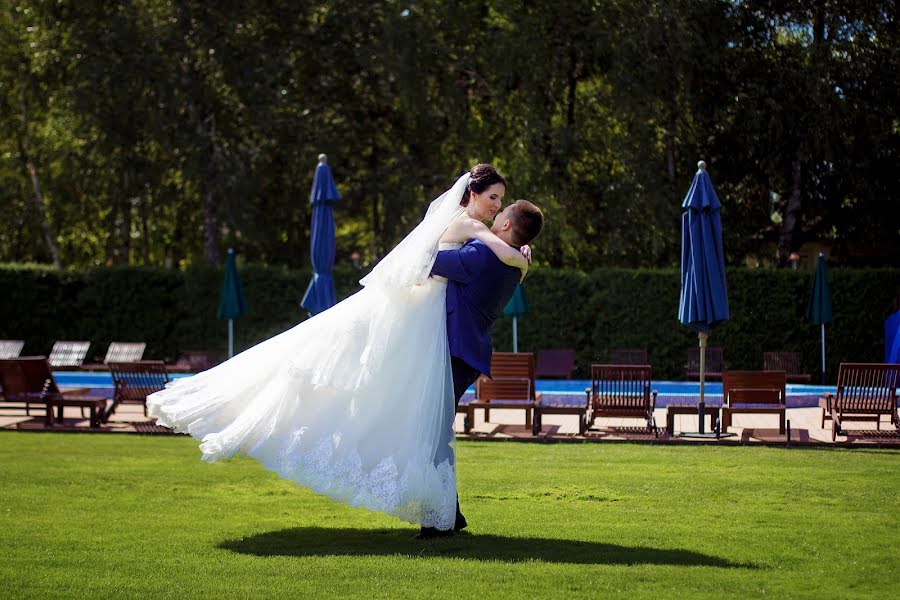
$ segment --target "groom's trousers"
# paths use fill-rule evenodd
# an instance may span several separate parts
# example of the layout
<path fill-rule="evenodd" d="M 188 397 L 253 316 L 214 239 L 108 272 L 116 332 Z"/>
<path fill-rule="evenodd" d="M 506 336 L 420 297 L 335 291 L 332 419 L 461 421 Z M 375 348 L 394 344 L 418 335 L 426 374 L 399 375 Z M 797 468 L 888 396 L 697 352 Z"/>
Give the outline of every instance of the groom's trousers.
<path fill-rule="evenodd" d="M 457 357 L 451 357 L 452 374 L 453 380 L 455 403 L 457 407 L 460 400 L 470 386 L 476 381 L 481 372 Z M 456 521 L 456 530 L 466 526 L 466 521 L 460 510 L 459 503 L 457 494 Z"/>

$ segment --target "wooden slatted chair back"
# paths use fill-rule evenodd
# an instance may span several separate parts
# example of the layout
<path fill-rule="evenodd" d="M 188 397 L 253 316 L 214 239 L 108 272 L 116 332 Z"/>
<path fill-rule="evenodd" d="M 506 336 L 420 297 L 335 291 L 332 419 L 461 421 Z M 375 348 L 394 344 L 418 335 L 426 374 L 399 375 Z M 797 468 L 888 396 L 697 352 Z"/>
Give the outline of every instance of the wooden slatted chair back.
<path fill-rule="evenodd" d="M 479 401 L 521 401 L 525 403 L 532 400 L 531 393 L 531 384 L 529 380 L 524 378 L 518 378 L 500 379 L 497 378 L 493 379 L 484 379 L 479 382 Z"/>
<path fill-rule="evenodd" d="M 0 359 L 10 359 L 19 357 L 24 346 L 24 340 L 0 340 Z"/>
<path fill-rule="evenodd" d="M 535 363 L 533 353 L 493 352 L 491 363 L 491 376 L 494 380 L 501 379 L 525 379 L 529 381 L 530 389 L 530 396 L 533 400 L 535 396 Z"/>
<path fill-rule="evenodd" d="M 723 376 L 723 397 L 725 405 L 730 407 L 739 404 L 768 404 L 781 407 L 785 406 L 786 390 L 786 374 L 783 370 L 775 371 L 724 371 Z"/>
<path fill-rule="evenodd" d="M 839 412 L 883 414 L 892 412 L 896 409 L 898 378 L 900 374 L 900 364 L 840 363 L 836 393 L 834 400 L 834 409 Z"/>
<path fill-rule="evenodd" d="M 57 341 L 54 345 L 49 356 L 48 361 L 51 367 L 77 367 L 83 364 L 91 343 L 88 341 Z"/>
<path fill-rule="evenodd" d="M 609 363 L 619 365 L 645 365 L 649 364 L 647 351 L 645 349 L 633 348 L 615 348 L 610 351 Z"/>
<path fill-rule="evenodd" d="M 136 362 L 141 361 L 146 347 L 146 343 L 133 343 L 111 342 L 104 360 L 105 365 L 114 362 L 124 363 L 129 362 Z"/>
<path fill-rule="evenodd" d="M 601 364 L 591 366 L 592 388 L 592 402 L 595 410 L 610 409 L 644 411 L 651 407 L 650 394 L 652 368 L 648 365 L 633 365 Z"/>
<path fill-rule="evenodd" d="M 118 403 L 133 404 L 144 404 L 148 395 L 163 389 L 169 381 L 168 374 L 163 361 L 142 361 L 138 362 L 114 362 L 109 364 L 110 370 L 115 386 L 116 399 Z"/>
<path fill-rule="evenodd" d="M 706 372 L 711 372 L 720 373 L 724 371 L 724 349 L 721 347 L 707 347 L 706 352 Z M 699 372 L 700 368 L 700 351 L 699 347 L 690 347 L 688 351 L 687 372 Z"/>
<path fill-rule="evenodd" d="M 555 377 L 570 378 L 575 368 L 576 360 L 576 353 L 574 349 L 543 349 L 538 351 L 536 369 L 535 373 L 537 377 Z"/>
<path fill-rule="evenodd" d="M 803 374 L 801 363 L 801 357 L 800 353 L 794 352 L 763 352 L 763 367 L 765 371 L 784 371 L 789 375 Z"/>

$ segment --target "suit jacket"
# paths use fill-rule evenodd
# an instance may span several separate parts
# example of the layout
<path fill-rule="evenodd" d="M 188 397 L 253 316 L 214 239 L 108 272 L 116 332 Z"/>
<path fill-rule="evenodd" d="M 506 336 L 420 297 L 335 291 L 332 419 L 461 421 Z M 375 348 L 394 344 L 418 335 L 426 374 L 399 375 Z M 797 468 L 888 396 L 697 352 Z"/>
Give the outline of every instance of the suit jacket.
<path fill-rule="evenodd" d="M 492 351 L 491 333 L 492 327 L 513 293 L 520 278 L 520 269 L 504 264 L 482 241 L 472 239 L 458 249 L 439 251 L 431 273 L 449 279 L 446 297 L 447 327 L 450 355 L 456 357 L 489 376 Z"/>

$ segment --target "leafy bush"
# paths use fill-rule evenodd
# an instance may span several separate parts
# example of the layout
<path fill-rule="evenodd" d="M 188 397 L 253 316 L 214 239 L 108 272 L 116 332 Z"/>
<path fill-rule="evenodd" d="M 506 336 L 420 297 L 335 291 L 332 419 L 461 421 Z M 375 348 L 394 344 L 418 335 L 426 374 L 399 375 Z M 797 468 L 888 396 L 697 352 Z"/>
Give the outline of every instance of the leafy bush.
<path fill-rule="evenodd" d="M 184 271 L 157 268 L 127 267 L 63 270 L 33 265 L 0 265 L 1 338 L 26 340 L 26 354 L 47 354 L 56 339 L 83 339 L 93 341 L 90 356 L 102 356 L 111 341 L 146 341 L 148 357 L 174 359 L 183 351 L 209 349 L 225 354 L 225 324 L 215 316 L 222 277 L 220 268 L 194 267 Z M 591 363 L 606 361 L 611 347 L 646 347 L 657 378 L 681 378 L 687 348 L 697 343 L 697 336 L 676 322 L 680 278 L 676 270 L 598 269 L 592 272 L 535 268 L 525 282 L 530 311 L 518 319 L 519 350 L 535 351 L 540 348 L 571 347 L 578 351 L 578 375 L 585 376 Z M 813 274 L 806 271 L 729 269 L 728 280 L 732 319 L 710 334 L 710 346 L 724 346 L 726 362 L 730 368 L 760 369 L 763 350 L 800 351 L 805 369 L 816 376 L 819 371 L 819 328 L 804 319 Z M 900 271 L 888 269 L 832 270 L 828 274 L 834 307 L 834 323 L 825 327 L 829 379 L 833 379 L 840 361 L 882 361 L 884 340 L 883 323 L 900 288 Z M 239 269 L 249 308 L 249 315 L 235 323 L 235 348 L 240 351 L 304 320 L 307 314 L 298 306 L 310 278 L 310 271 L 252 265 Z M 338 296 L 342 299 L 357 290 L 362 271 L 339 267 L 334 273 Z M 495 325 L 494 340 L 497 350 L 512 349 L 511 319 L 503 318 Z"/>

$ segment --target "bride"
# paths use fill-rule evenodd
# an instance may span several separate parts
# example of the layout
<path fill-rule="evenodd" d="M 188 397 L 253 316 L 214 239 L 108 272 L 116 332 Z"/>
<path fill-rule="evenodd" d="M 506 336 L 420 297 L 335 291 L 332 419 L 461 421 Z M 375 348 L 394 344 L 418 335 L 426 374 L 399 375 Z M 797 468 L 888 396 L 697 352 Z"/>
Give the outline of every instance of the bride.
<path fill-rule="evenodd" d="M 361 280 L 364 288 L 335 306 L 201 374 L 177 380 L 147 398 L 148 412 L 158 423 L 201 440 L 202 460 L 212 462 L 241 452 L 283 477 L 341 502 L 391 514 L 412 523 L 443 530 L 453 528 L 456 514 L 456 479 L 452 429 L 455 412 L 445 313 L 446 280 L 429 276 L 438 249 L 457 246 L 474 237 L 484 241 L 503 262 L 527 270 L 527 258 L 490 232 L 481 221 L 490 219 L 498 212 L 505 189 L 504 178 L 490 165 L 480 164 L 459 178 L 452 187 L 432 202 L 422 222 Z"/>

